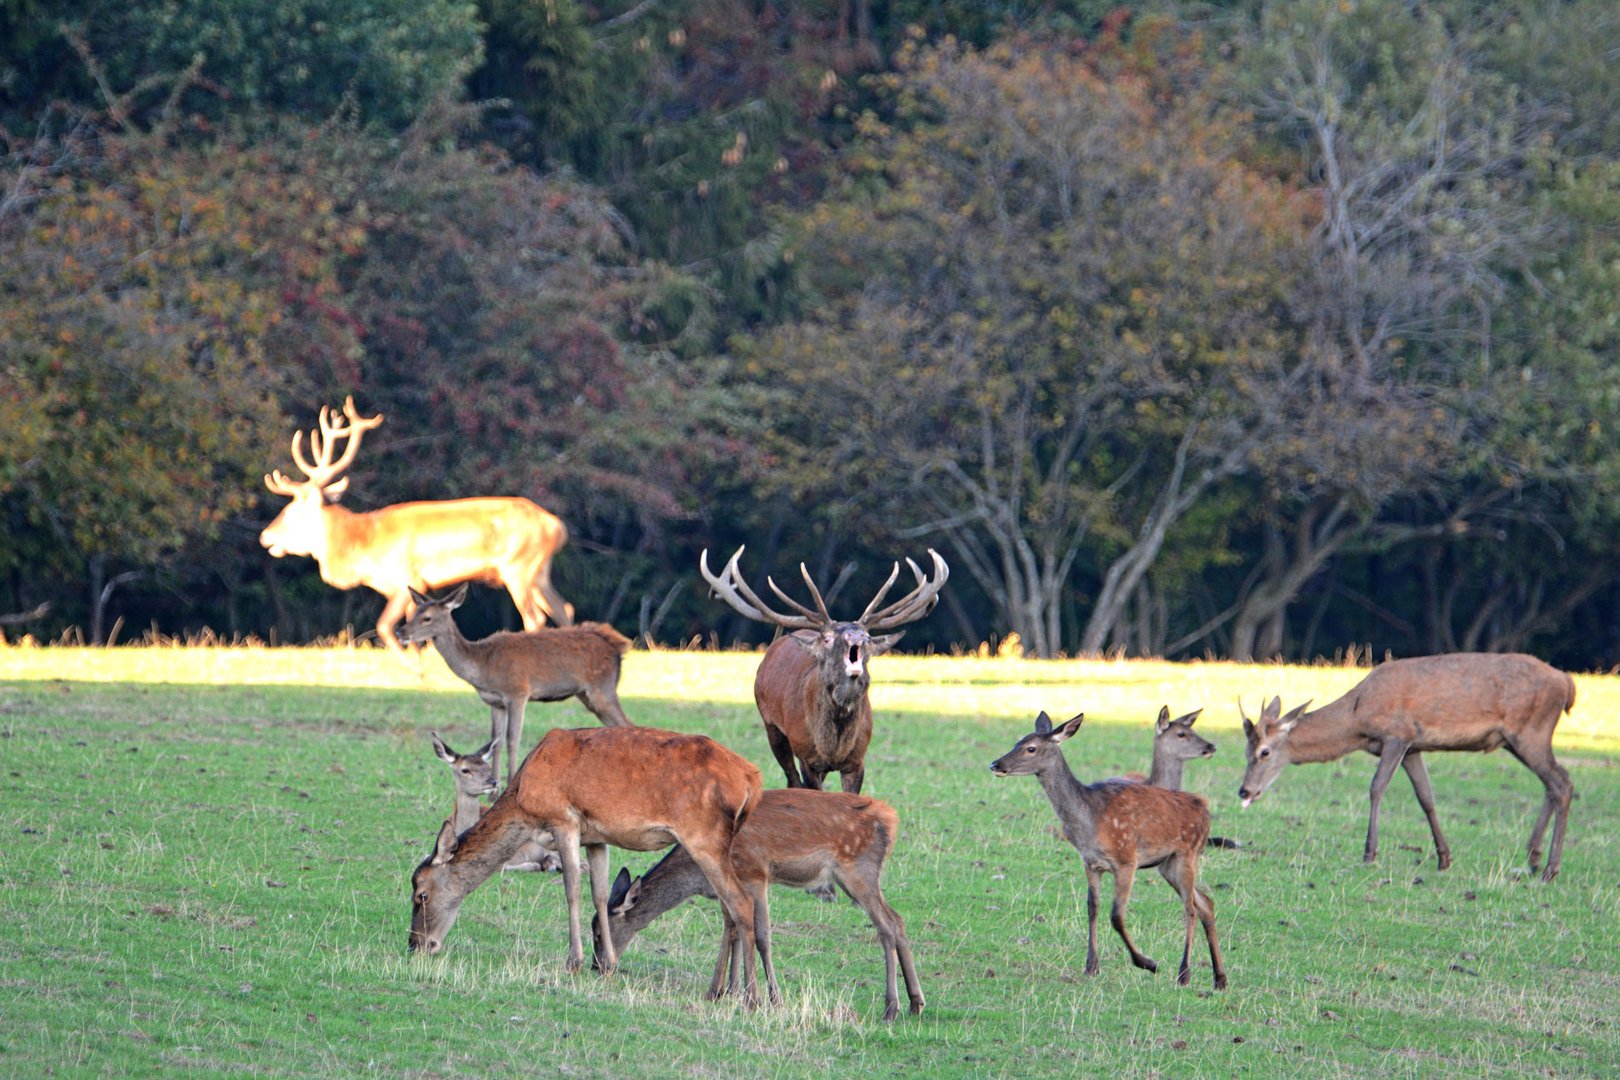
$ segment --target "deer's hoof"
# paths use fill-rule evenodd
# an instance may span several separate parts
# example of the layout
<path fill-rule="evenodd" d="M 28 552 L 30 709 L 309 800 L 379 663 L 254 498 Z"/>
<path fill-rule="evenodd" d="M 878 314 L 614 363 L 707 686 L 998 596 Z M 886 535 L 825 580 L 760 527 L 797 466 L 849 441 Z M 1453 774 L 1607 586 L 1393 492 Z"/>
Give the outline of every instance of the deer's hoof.
<path fill-rule="evenodd" d="M 1156 973 L 1157 969 L 1156 962 L 1144 956 L 1140 957 L 1133 957 L 1133 963 L 1140 968 L 1152 973 Z"/>
<path fill-rule="evenodd" d="M 1184 969 L 1178 973 L 1177 981 L 1179 985 L 1186 986 L 1190 984 L 1191 977 L 1191 973 L 1189 969 Z"/>
<path fill-rule="evenodd" d="M 910 999 L 910 1011 L 911 1015 L 920 1015 L 924 1009 L 925 1005 L 924 999 L 920 997 Z"/>
<path fill-rule="evenodd" d="M 1559 875 L 1559 868 L 1550 865 L 1542 872 L 1540 880 L 1544 882 L 1551 882 Z"/>
<path fill-rule="evenodd" d="M 1437 859 L 1437 869 L 1441 871 L 1447 870 L 1451 866 L 1452 862 L 1450 853 L 1446 851 L 1438 852 Z"/>
<path fill-rule="evenodd" d="M 1219 990 L 1224 990 L 1227 986 L 1227 977 L 1224 972 L 1215 973 L 1214 982 L 1214 989 Z"/>
<path fill-rule="evenodd" d="M 890 1003 L 886 1008 L 882 1018 L 884 1023 L 894 1023 L 897 1019 L 899 1014 L 898 1003 Z"/>

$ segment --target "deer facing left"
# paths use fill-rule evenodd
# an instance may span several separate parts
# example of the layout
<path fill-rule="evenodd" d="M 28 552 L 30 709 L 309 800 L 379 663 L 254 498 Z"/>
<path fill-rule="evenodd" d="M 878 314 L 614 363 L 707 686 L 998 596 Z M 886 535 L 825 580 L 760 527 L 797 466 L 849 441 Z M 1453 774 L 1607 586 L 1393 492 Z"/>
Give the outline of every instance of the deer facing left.
<path fill-rule="evenodd" d="M 357 514 L 336 504 L 349 485 L 345 472 L 352 465 L 364 434 L 382 424 L 383 416 L 361 417 L 350 396 L 340 414 L 323 405 L 309 439 L 312 459 L 303 453 L 303 431 L 294 432 L 291 457 L 306 479 L 293 480 L 277 469 L 264 477 L 267 489 L 291 500 L 261 533 L 260 540 L 271 556 L 302 555 L 315 558 L 324 582 L 344 591 L 363 584 L 387 598 L 376 624 L 377 635 L 392 651 L 404 655 L 392 628 L 411 611 L 410 589 L 437 589 L 468 581 L 507 588 L 527 629 L 538 629 L 550 619 L 566 626 L 572 621 L 571 608 L 550 584 L 551 561 L 567 541 L 568 531 L 561 520 L 525 497 L 493 497 L 403 503 Z"/>
<path fill-rule="evenodd" d="M 471 685 L 491 710 L 491 732 L 497 763 L 502 743 L 508 751 L 507 772 L 509 783 L 518 765 L 525 706 L 528 701 L 556 702 L 575 697 L 606 726 L 631 726 L 616 697 L 622 657 L 630 642 L 609 625 L 590 623 L 539 631 L 512 632 L 500 631 L 479 640 L 465 639 L 451 614 L 466 598 L 466 584 L 439 600 L 411 590 L 416 610 L 400 633 L 403 641 L 413 644 L 432 642 L 453 673 Z"/>
<path fill-rule="evenodd" d="M 1037 718 L 1034 731 L 1020 739 L 1013 749 L 989 765 L 995 776 L 1035 775 L 1042 785 L 1070 843 L 1081 853 L 1087 879 L 1088 941 L 1085 974 L 1094 975 L 1100 971 L 1096 945 L 1096 920 L 1102 874 L 1111 872 L 1116 879 L 1111 921 L 1137 967 L 1156 972 L 1156 963 L 1138 951 L 1125 927 L 1124 915 L 1137 869 L 1155 867 L 1181 898 L 1185 915 L 1185 940 L 1178 980 L 1183 986 L 1190 982 L 1190 956 L 1196 923 L 1202 925 L 1210 953 L 1216 989 L 1225 989 L 1227 977 L 1217 940 L 1213 901 L 1197 884 L 1199 861 L 1209 833 L 1209 810 L 1199 796 L 1120 778 L 1084 785 L 1073 776 L 1060 747 L 1081 728 L 1083 713 L 1055 728 L 1044 710 Z"/>

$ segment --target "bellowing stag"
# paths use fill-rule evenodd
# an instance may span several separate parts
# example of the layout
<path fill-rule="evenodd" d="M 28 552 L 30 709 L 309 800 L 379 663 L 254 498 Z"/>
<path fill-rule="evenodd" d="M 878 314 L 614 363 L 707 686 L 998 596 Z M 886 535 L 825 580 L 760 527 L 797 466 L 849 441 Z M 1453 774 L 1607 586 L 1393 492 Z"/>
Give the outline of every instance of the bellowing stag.
<path fill-rule="evenodd" d="M 559 518 L 524 497 L 495 497 L 404 503 L 356 514 L 336 504 L 349 483 L 342 475 L 352 463 L 364 433 L 382 424 L 383 416 L 360 417 L 350 396 L 343 405 L 343 418 L 323 405 L 309 442 L 313 461 L 304 455 L 301 430 L 293 435 L 292 457 L 307 479 L 296 481 L 276 470 L 264 477 L 267 489 L 292 500 L 262 532 L 259 540 L 274 558 L 289 554 L 314 557 L 324 581 L 340 590 L 365 585 L 388 598 L 375 626 L 379 637 L 392 651 L 404 653 L 392 628 L 414 609 L 409 590 L 430 591 L 468 581 L 507 588 L 528 631 L 544 626 L 548 616 L 564 626 L 572 622 L 571 608 L 552 587 L 549 568 L 556 553 L 567 542 L 567 529 Z M 339 440 L 348 440 L 338 456 Z"/>
<path fill-rule="evenodd" d="M 898 563 L 862 615 L 853 622 L 834 621 L 807 569 L 801 564 L 801 573 L 816 606 L 813 610 L 791 599 L 768 577 L 769 588 L 796 614 L 783 614 L 770 609 L 743 581 L 738 565 L 743 549 L 739 548 L 718 577 L 710 571 L 703 551 L 699 570 L 717 595 L 744 616 L 793 631 L 770 645 L 756 673 L 755 696 L 771 749 L 785 773 L 788 786 L 820 789 L 826 773 L 839 771 L 843 792 L 859 793 L 864 775 L 864 756 L 872 734 L 868 660 L 891 649 L 904 633 L 879 633 L 923 617 L 933 608 L 950 572 L 942 557 L 930 548 L 934 574 L 929 580 L 913 560 L 906 560 L 916 578 L 915 590 L 886 607 L 879 607 L 898 577 Z"/>

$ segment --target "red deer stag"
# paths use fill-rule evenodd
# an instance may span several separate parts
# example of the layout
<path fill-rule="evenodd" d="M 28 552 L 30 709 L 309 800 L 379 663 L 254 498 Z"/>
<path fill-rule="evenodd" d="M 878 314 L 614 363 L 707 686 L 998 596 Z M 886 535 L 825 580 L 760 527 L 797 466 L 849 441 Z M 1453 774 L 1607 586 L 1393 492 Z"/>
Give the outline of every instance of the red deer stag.
<path fill-rule="evenodd" d="M 1155 867 L 1178 893 L 1185 907 L 1185 940 L 1178 980 L 1184 986 L 1190 982 L 1190 957 L 1196 921 L 1202 925 L 1210 953 L 1216 989 L 1225 989 L 1227 978 L 1217 941 L 1213 900 L 1197 886 L 1199 861 L 1209 833 L 1209 810 L 1200 797 L 1121 778 L 1088 785 L 1076 780 L 1059 746 L 1081 728 L 1083 713 L 1055 729 L 1044 711 L 1037 718 L 1034 731 L 1020 739 L 1012 750 L 989 765 L 994 776 L 1035 775 L 1044 789 L 1070 843 L 1081 853 L 1087 879 L 1088 943 L 1085 974 L 1097 975 L 1096 920 L 1102 874 L 1113 873 L 1116 879 L 1111 921 L 1137 967 L 1153 972 L 1158 965 L 1137 950 L 1125 927 L 1124 916 L 1137 868 Z"/>
<path fill-rule="evenodd" d="M 446 820 L 433 849 L 411 875 L 412 907 L 408 944 L 411 951 L 439 952 L 468 894 L 504 867 L 527 842 L 550 839 L 561 857 L 569 917 L 568 973 L 578 972 L 583 962 L 579 897 L 581 844 L 586 848 L 596 917 L 606 923 L 609 888 L 608 845 L 647 852 L 680 843 L 711 885 L 739 938 L 732 945 L 745 953 L 744 1001 L 758 1003 L 753 959 L 754 911 L 731 866 L 730 855 L 736 831 L 762 798 L 760 770 L 710 738 L 639 727 L 551 730 L 525 759 L 513 783 L 481 818 L 459 837 Z M 598 946 L 602 970 L 612 972 L 618 959 L 609 931 Z"/>
<path fill-rule="evenodd" d="M 1389 661 L 1374 669 L 1345 695 L 1318 710 L 1306 712 L 1308 702 L 1283 715 L 1278 697 L 1264 707 L 1258 725 L 1242 715 L 1247 744 L 1247 767 L 1239 792 L 1244 808 L 1260 796 L 1288 764 L 1333 761 L 1359 749 L 1379 758 L 1370 789 L 1370 815 L 1363 862 L 1377 858 L 1379 804 L 1397 766 L 1404 768 L 1431 829 L 1440 871 L 1451 865 L 1451 853 L 1440 829 L 1422 751 L 1491 751 L 1504 747 L 1542 780 L 1547 795 L 1527 844 L 1531 872 L 1539 870 L 1542 837 L 1549 819 L 1556 813 L 1549 858 L 1541 880 L 1551 882 L 1558 874 L 1573 784 L 1552 753 L 1552 735 L 1561 715 L 1574 707 L 1575 691 L 1572 677 L 1527 654 L 1442 654 Z"/>
<path fill-rule="evenodd" d="M 772 1003 L 781 1000 L 771 954 L 767 886 L 772 883 L 795 888 L 816 889 L 837 885 L 862 907 L 877 930 L 886 965 L 885 1023 L 898 1018 L 897 962 L 905 980 L 912 1014 L 920 1014 L 925 1004 L 902 918 L 889 906 L 881 890 L 881 873 L 898 835 L 898 815 L 888 804 L 870 797 L 799 789 L 770 789 L 739 831 L 732 847 L 732 865 L 743 888 L 755 905 L 755 939 L 759 947 Z M 660 916 L 696 894 L 714 898 L 712 889 L 688 853 L 678 846 L 634 883 L 622 868 L 609 896 L 610 938 L 621 953 L 634 936 Z M 731 946 L 734 934 L 723 933 L 721 947 L 709 993 L 717 996 L 729 967 L 731 989 L 736 990 L 737 957 Z M 599 920 L 593 922 L 599 960 L 603 937 Z"/>
<path fill-rule="evenodd" d="M 451 826 L 458 836 L 472 826 L 489 808 L 480 801 L 482 796 L 496 791 L 498 787 L 494 762 L 496 743 L 494 739 L 469 754 L 458 754 L 434 732 L 430 734 L 435 753 L 451 770 L 456 792 Z M 561 867 L 560 857 L 554 852 L 535 840 L 524 847 L 502 869 L 509 871 L 558 871 Z"/>
<path fill-rule="evenodd" d="M 879 607 L 898 576 L 899 564 L 855 622 L 835 622 L 803 563 L 800 571 L 815 603 L 815 611 L 790 599 L 769 577 L 766 584 L 797 614 L 787 615 L 772 610 L 746 585 L 737 566 L 744 548 L 739 548 L 718 577 L 708 569 L 706 549 L 700 557 L 700 571 L 715 593 L 743 616 L 793 631 L 770 645 L 756 672 L 754 693 L 771 749 L 785 773 L 788 786 L 820 789 L 826 773 L 839 772 L 843 792 L 859 793 L 864 775 L 864 755 L 872 734 L 868 660 L 891 649 L 905 632 L 873 636 L 924 616 L 933 608 L 950 571 L 941 556 L 931 548 L 934 576 L 930 581 L 910 558 L 906 559 L 916 579 L 915 590 L 886 607 Z"/>
<path fill-rule="evenodd" d="M 264 478 L 267 489 L 292 500 L 262 532 L 259 540 L 272 556 L 303 555 L 315 558 L 324 582 L 343 590 L 364 584 L 387 598 L 376 625 L 378 637 L 393 651 L 403 653 L 392 628 L 412 610 L 409 589 L 436 589 L 468 581 L 507 588 L 527 629 L 538 629 L 550 618 L 565 626 L 572 621 L 571 609 L 550 584 L 550 567 L 555 554 L 567 542 L 567 529 L 559 518 L 524 497 L 497 497 L 403 503 L 357 514 L 335 504 L 349 484 L 343 473 L 352 464 L 364 433 L 382 424 L 382 415 L 362 419 L 349 397 L 343 407 L 344 420 L 324 405 L 309 441 L 313 462 L 304 455 L 301 430 L 293 435 L 292 457 L 307 479 L 298 482 L 275 470 Z M 339 440 L 347 440 L 340 456 L 333 460 Z"/>
<path fill-rule="evenodd" d="M 606 726 L 630 726 L 616 694 L 623 653 L 629 648 L 630 641 L 607 624 L 589 623 L 541 631 L 499 632 L 472 642 L 462 636 L 450 613 L 465 600 L 466 584 L 437 601 L 413 589 L 409 593 L 417 608 L 400 634 L 406 644 L 433 643 L 453 673 L 474 687 L 481 699 L 491 707 L 491 730 L 497 764 L 502 742 L 508 751 L 507 782 L 518 766 L 525 707 L 528 701 L 556 702 L 575 696 Z"/>

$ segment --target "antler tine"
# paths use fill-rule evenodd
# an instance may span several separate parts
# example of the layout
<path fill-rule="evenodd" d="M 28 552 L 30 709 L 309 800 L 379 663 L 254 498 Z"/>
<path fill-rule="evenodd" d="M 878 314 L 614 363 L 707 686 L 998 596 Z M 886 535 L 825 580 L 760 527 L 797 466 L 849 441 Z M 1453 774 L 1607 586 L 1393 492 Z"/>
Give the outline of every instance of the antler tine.
<path fill-rule="evenodd" d="M 805 564 L 801 562 L 800 566 L 801 574 L 816 604 L 817 610 L 812 610 L 788 596 L 768 575 L 767 584 L 777 597 L 804 616 L 817 621 L 817 626 L 828 626 L 834 622 L 828 611 L 822 595 L 811 577 Z"/>
<path fill-rule="evenodd" d="M 349 422 L 338 419 L 338 412 L 323 404 L 318 414 L 318 428 L 310 430 L 310 449 L 313 461 L 304 455 L 301 430 L 294 433 L 291 450 L 295 463 L 308 478 L 306 483 L 325 487 L 351 465 L 358 450 L 363 433 L 380 425 L 383 419 L 382 414 L 367 419 L 359 415 L 351 396 L 347 397 L 342 412 Z M 338 461 L 332 460 L 337 441 L 344 438 L 348 440 Z"/>
<path fill-rule="evenodd" d="M 298 483 L 285 476 L 280 470 L 274 470 L 264 477 L 265 485 L 272 493 L 289 497 L 295 495 L 299 489 Z"/>
<path fill-rule="evenodd" d="M 926 578 L 918 565 L 908 557 L 907 561 L 918 583 L 916 588 L 906 596 L 860 621 L 870 631 L 886 630 L 921 617 L 929 612 L 937 602 L 939 593 L 949 576 L 948 566 L 936 550 L 929 548 L 929 554 L 933 561 L 934 577 L 930 580 Z"/>
<path fill-rule="evenodd" d="M 727 564 L 721 576 L 714 575 L 707 566 L 707 548 L 700 555 L 700 572 L 716 595 L 741 614 L 753 620 L 774 624 L 789 629 L 820 629 L 824 624 L 812 618 L 784 615 L 769 608 L 743 580 L 738 564 L 745 547 L 739 547 Z"/>
<path fill-rule="evenodd" d="M 899 571 L 899 563 L 895 562 L 892 567 L 891 572 L 884 584 L 878 591 L 861 615 L 856 621 L 864 626 L 897 580 Z M 920 572 L 917 574 L 919 585 L 922 580 Z M 912 564 L 914 572 L 916 569 L 915 564 Z"/>

